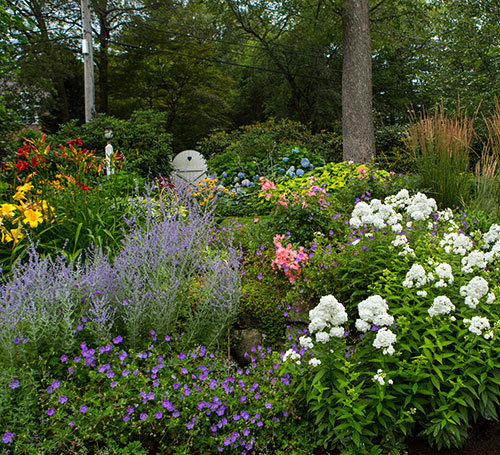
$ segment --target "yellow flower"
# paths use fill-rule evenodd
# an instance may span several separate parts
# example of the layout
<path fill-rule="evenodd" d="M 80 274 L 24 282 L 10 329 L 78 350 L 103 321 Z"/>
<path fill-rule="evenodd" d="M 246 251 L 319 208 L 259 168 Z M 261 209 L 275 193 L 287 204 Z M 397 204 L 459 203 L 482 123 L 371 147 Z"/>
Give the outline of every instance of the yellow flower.
<path fill-rule="evenodd" d="M 0 212 L 1 216 L 9 218 L 13 216 L 14 215 L 14 211 L 17 207 L 16 206 L 12 204 L 5 203 L 0 206 Z"/>
<path fill-rule="evenodd" d="M 20 228 L 16 229 L 12 229 L 9 231 L 2 231 L 2 242 L 9 242 L 14 241 L 15 244 L 15 242 L 23 237 L 23 234 Z"/>
<path fill-rule="evenodd" d="M 24 193 L 32 189 L 33 188 L 33 184 L 32 183 L 28 181 L 23 185 L 16 188 L 18 193 L 19 192 Z"/>
<path fill-rule="evenodd" d="M 43 220 L 42 213 L 31 209 L 29 209 L 24 212 L 25 217 L 23 221 L 25 224 L 29 224 L 31 228 L 36 228 Z"/>
<path fill-rule="evenodd" d="M 13 197 L 14 200 L 20 201 L 24 199 L 26 199 L 25 193 L 21 192 L 16 192 Z"/>

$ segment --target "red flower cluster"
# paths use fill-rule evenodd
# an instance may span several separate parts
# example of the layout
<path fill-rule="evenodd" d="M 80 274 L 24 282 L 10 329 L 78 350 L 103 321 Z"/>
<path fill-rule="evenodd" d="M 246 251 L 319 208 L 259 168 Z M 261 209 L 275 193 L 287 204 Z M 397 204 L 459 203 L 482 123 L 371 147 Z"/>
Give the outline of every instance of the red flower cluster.
<path fill-rule="evenodd" d="M 66 145 L 71 145 L 76 146 L 76 145 L 80 146 L 82 145 L 82 141 L 81 138 L 78 138 L 74 140 L 70 140 L 66 142 Z"/>

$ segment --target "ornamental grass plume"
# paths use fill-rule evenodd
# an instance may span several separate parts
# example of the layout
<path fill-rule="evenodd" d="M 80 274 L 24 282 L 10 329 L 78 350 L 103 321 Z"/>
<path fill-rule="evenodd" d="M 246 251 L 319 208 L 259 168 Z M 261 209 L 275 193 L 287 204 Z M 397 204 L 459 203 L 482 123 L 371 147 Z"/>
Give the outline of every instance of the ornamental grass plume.
<path fill-rule="evenodd" d="M 458 110 L 455 117 L 451 118 L 446 115 L 443 105 L 436 105 L 434 115 L 425 111 L 418 117 L 414 110 L 410 116 L 410 125 L 406 133 L 405 142 L 409 149 L 417 171 L 423 177 L 423 186 L 430 189 L 431 194 L 442 206 L 451 207 L 461 203 L 467 186 L 467 174 L 471 146 L 474 135 L 473 119 Z"/>

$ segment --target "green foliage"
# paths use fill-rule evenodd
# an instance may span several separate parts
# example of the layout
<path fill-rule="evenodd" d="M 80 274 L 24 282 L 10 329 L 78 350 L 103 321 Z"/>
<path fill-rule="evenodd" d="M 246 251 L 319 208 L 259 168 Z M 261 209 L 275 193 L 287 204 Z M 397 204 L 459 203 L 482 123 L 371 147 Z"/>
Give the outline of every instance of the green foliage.
<path fill-rule="evenodd" d="M 86 124 L 80 125 L 76 119 L 65 125 L 54 135 L 49 138 L 52 143 L 65 143 L 76 138 L 81 138 L 84 146 L 90 150 L 95 150 L 103 156 L 106 143 L 104 136 L 104 127 L 113 126 L 113 138 L 111 142 L 115 150 L 124 156 L 127 169 L 139 173 L 142 177 L 161 176 L 166 176 L 170 173 L 171 167 L 172 150 L 171 148 L 172 136 L 166 132 L 167 115 L 147 110 L 134 112 L 129 120 L 122 120 L 98 114 L 97 118 Z"/>
<path fill-rule="evenodd" d="M 256 451 L 270 450 L 274 453 L 286 453 L 287 448 L 298 449 L 296 453 L 311 453 L 314 447 L 308 431 L 292 442 L 289 437 L 296 432 L 294 421 L 304 430 L 309 426 L 304 422 L 300 424 L 293 398 L 289 391 L 287 376 L 277 373 L 278 358 L 259 347 L 255 352 L 260 358 L 258 367 L 254 362 L 246 371 L 232 369 L 225 358 L 208 352 L 201 346 L 186 352 L 176 351 L 178 341 L 167 338 L 157 339 L 153 331 L 149 347 L 144 351 L 124 350 L 118 338 L 98 346 L 82 345 L 81 351 L 66 354 L 62 357 L 54 353 L 48 353 L 39 360 L 40 372 L 30 384 L 24 376 L 15 376 L 20 384 L 19 388 L 9 389 L 9 375 L 2 374 L 2 398 L 5 405 L 0 420 L 0 427 L 14 434 L 9 447 L 23 453 L 33 454 L 41 452 L 48 454 L 79 452 L 122 454 L 200 454 L 217 453 L 219 447 L 224 447 L 229 452 L 235 452 L 241 441 L 254 441 L 249 445 Z M 33 425 L 28 428 L 17 417 L 9 421 L 8 417 L 21 409 L 27 413 L 21 415 L 25 420 L 30 412 Z M 28 396 L 37 401 L 37 410 L 23 398 L 15 404 L 14 399 Z"/>
<path fill-rule="evenodd" d="M 315 258 L 303 267 L 299 286 L 306 288 L 303 297 L 310 302 L 314 292 L 319 297 L 334 293 L 344 305 L 348 316 L 344 336 L 333 336 L 324 344 L 319 339 L 301 355 L 301 362 L 307 361 L 310 365 L 307 370 L 291 361 L 289 365 L 297 384 L 297 395 L 306 397 L 310 418 L 314 420 L 319 444 L 334 446 L 343 454 L 405 454 L 407 438 L 412 435 L 424 436 L 436 448 L 464 445 L 470 427 L 480 417 L 497 420 L 500 407 L 500 365 L 496 361 L 500 348 L 499 307 L 495 299 L 498 289 L 497 259 L 493 258 L 488 267 L 472 266 L 470 272 L 465 267 L 470 260 L 465 258 L 470 250 L 488 251 L 499 237 L 491 231 L 489 244 L 484 243 L 476 222 L 467 215 L 454 216 L 448 211 L 426 217 L 403 215 L 404 237 L 390 228 L 394 221 L 377 230 L 368 221 L 347 232 L 348 236 L 337 241 L 319 236 L 311 246 Z M 358 304 L 366 298 L 383 298 L 395 323 L 369 323 L 366 332 L 355 320 L 362 316 Z M 383 329 L 391 330 L 395 336 L 394 353 L 385 352 L 374 343 Z M 458 226 L 466 232 L 472 232 L 470 246 L 463 252 L 449 240 L 450 232 L 459 232 Z M 485 279 L 488 285 L 475 302 L 468 302 L 466 286 L 471 286 L 472 280 Z M 423 267 L 423 281 L 418 285 L 409 270 L 417 264 Z M 436 311 L 436 298 L 450 298 L 453 308 Z M 473 327 L 474 318 L 485 318 L 489 323 L 478 332 Z M 437 270 L 444 264 L 450 267 L 451 277 Z M 319 359 L 322 364 L 313 367 L 310 361 L 311 357 Z M 404 245 L 392 242 L 397 238 L 404 239 Z M 308 344 L 303 340 L 295 350 Z"/>
<path fill-rule="evenodd" d="M 244 126 L 230 132 L 217 132 L 199 142 L 199 149 L 209 160 L 209 166 L 212 162 L 211 159 L 218 155 L 225 154 L 226 158 L 234 156 L 243 162 L 255 160 L 257 162 L 268 159 L 275 160 L 280 157 L 283 147 L 306 147 L 325 158 L 333 159 L 334 154 L 338 160 L 341 155 L 341 149 L 338 134 L 326 132 L 314 134 L 303 124 L 287 120 L 276 121 L 271 119 L 267 121 Z"/>

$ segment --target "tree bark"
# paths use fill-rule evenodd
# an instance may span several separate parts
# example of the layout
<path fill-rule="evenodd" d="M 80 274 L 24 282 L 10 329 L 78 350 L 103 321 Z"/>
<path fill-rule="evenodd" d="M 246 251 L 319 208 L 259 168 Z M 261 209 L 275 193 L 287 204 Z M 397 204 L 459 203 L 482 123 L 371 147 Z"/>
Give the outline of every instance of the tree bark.
<path fill-rule="evenodd" d="M 367 163 L 375 157 L 375 142 L 372 109 L 372 58 L 369 23 L 369 0 L 345 0 L 342 20 L 343 24 L 343 51 L 342 96 L 342 123 L 343 145 L 343 159 L 347 161 L 351 160 L 358 163 Z"/>

